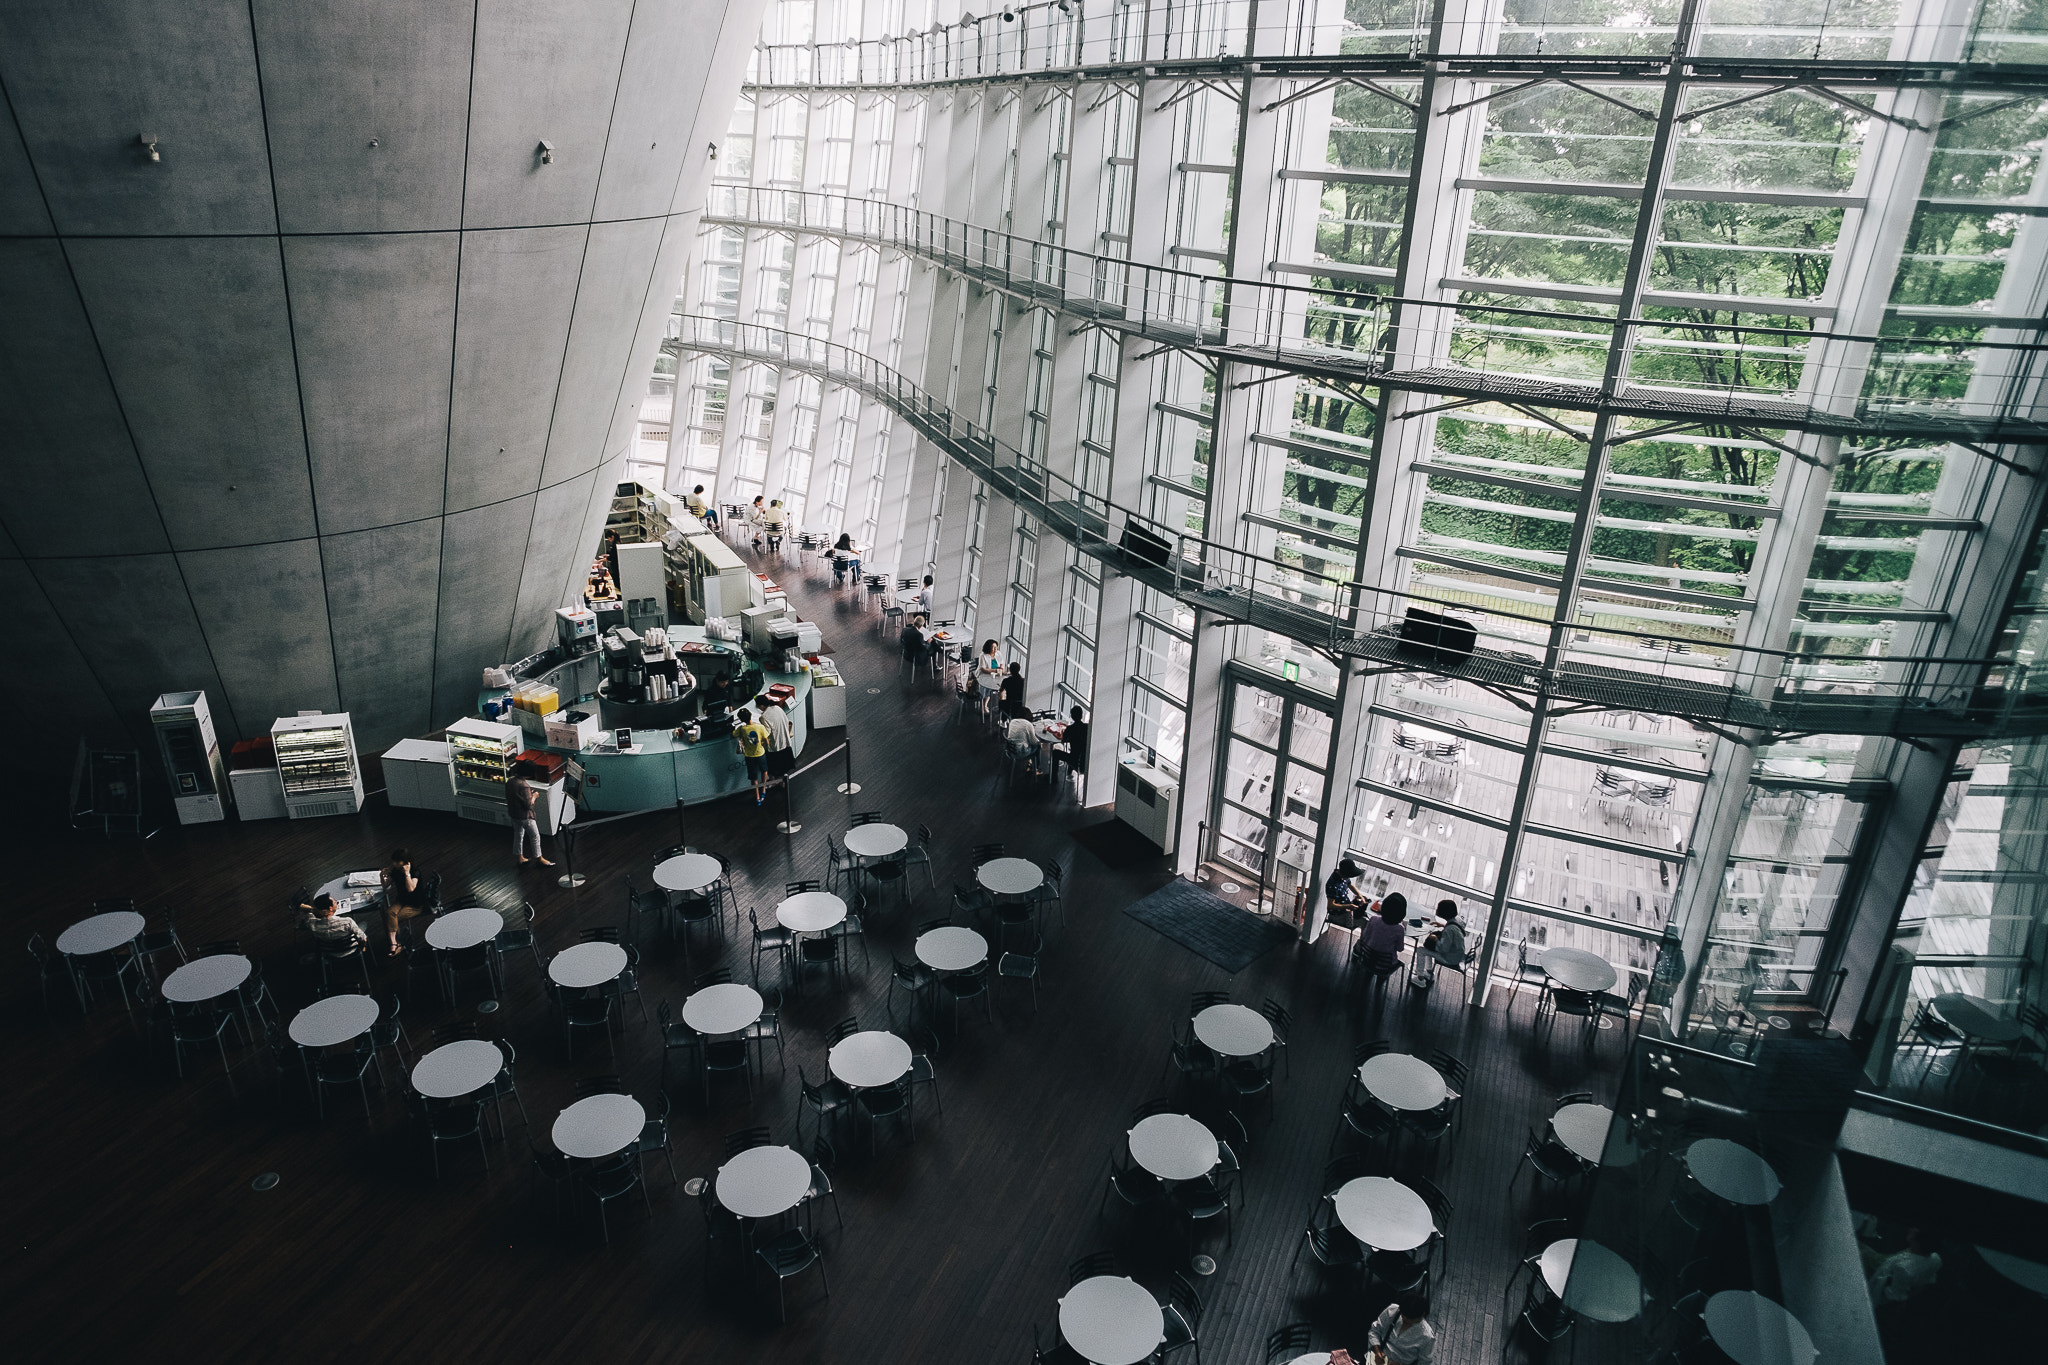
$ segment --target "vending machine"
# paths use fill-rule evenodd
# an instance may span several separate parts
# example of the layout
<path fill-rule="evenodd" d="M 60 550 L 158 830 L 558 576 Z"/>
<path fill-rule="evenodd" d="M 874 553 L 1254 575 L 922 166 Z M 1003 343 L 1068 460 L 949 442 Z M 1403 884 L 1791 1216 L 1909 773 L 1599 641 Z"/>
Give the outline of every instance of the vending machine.
<path fill-rule="evenodd" d="M 181 825 L 223 821 L 231 801 L 226 771 L 203 690 L 162 694 L 152 706 L 151 718 L 170 783 L 177 815 Z"/>

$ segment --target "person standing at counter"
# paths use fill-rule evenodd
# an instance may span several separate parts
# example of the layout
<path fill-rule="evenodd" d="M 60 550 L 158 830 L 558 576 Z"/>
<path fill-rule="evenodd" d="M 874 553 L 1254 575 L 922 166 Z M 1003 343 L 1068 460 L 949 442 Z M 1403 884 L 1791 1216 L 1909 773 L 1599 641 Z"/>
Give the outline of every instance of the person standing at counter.
<path fill-rule="evenodd" d="M 755 790 L 757 807 L 765 801 L 767 731 L 753 720 L 750 712 L 743 707 L 735 715 L 736 724 L 733 733 L 735 745 L 745 762 L 749 779 Z"/>
<path fill-rule="evenodd" d="M 990 638 L 983 645 L 975 667 L 975 675 L 979 689 L 979 700 L 984 721 L 988 719 L 994 702 L 1000 691 L 1004 674 L 1003 666 L 998 653 L 998 642 Z"/>
<path fill-rule="evenodd" d="M 541 836 L 536 810 L 537 793 L 525 777 L 514 775 L 507 784 L 507 803 L 515 833 L 515 850 L 520 866 L 533 862 L 552 867 L 553 863 L 542 855 Z"/>
<path fill-rule="evenodd" d="M 787 710 L 765 691 L 756 697 L 758 722 L 767 731 L 766 756 L 767 775 L 771 778 L 785 780 L 796 764 L 792 746 L 792 723 Z"/>

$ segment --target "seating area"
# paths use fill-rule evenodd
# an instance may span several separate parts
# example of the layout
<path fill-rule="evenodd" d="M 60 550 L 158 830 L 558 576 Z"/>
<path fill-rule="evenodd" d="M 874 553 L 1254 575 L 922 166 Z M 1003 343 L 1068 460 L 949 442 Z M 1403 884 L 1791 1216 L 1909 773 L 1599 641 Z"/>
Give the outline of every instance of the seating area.
<path fill-rule="evenodd" d="M 76 1339 L 175 1348 L 172 1328 L 136 1303 L 83 1298 L 91 1241 L 71 1230 L 114 1217 L 132 1225 L 142 1280 L 181 1276 L 194 1256 L 231 1258 L 218 1294 L 240 1314 L 289 1291 L 333 1244 L 332 1225 L 405 1229 L 431 1260 L 370 1258 L 334 1284 L 314 1315 L 337 1328 L 430 1282 L 464 1285 L 457 1311 L 404 1328 L 413 1349 L 461 1344 L 514 1316 L 629 1353 L 650 1327 L 688 1357 L 801 1349 L 838 1362 L 960 1354 L 1067 1359 L 1106 1307 L 1158 1326 L 1146 1354 L 1260 1361 L 1343 1345 L 1362 1353 L 1372 1321 L 1398 1295 L 1428 1290 L 1440 1361 L 1496 1360 L 1506 1344 L 1500 1308 L 1535 1222 L 1572 1216 L 1588 1127 L 1553 1117 L 1613 1094 L 1620 1038 L 1539 989 L 1497 988 L 1483 1009 L 1438 988 L 1369 999 L 1338 951 L 1282 944 L 1233 978 L 1120 912 L 1166 879 L 1163 865 L 1107 866 L 1069 836 L 1101 818 L 1053 787 L 999 781 L 1000 742 L 949 721 L 951 699 L 919 680 L 868 693 L 854 737 L 892 730 L 916 742 L 856 747 L 857 796 L 808 785 L 795 796 L 803 831 L 785 837 L 748 801 L 631 818 L 584 831 L 576 849 L 581 888 L 512 867 L 496 831 L 374 806 L 359 821 L 226 826 L 232 858 L 164 844 L 105 847 L 85 880 L 32 874 L 29 902 L 50 970 L 15 993 L 37 1043 L 14 1060 L 23 1102 L 64 1117 L 26 1142 L 5 1193 L 48 1250 L 24 1278 L 38 1324 L 89 1321 Z M 369 954 L 324 954 L 282 907 L 295 887 L 368 866 L 401 838 L 442 881 L 439 911 L 408 926 L 406 952 L 386 959 L 373 912 Z M 249 1243 L 171 1238 L 223 1193 L 264 1229 Z M 893 642 L 856 628 L 873 610 L 846 592 L 847 666 L 890 677 Z M 75 958 L 50 946 L 92 912 L 121 916 L 114 943 Z M 137 904 L 93 907 L 78 888 Z M 108 1156 L 104 1133 L 138 1136 Z"/>

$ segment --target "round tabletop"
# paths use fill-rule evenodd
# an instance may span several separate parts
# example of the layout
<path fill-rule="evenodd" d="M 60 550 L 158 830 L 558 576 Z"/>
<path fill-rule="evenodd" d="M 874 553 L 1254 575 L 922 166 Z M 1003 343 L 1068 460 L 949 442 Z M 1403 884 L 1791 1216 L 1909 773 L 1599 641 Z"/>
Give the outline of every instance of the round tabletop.
<path fill-rule="evenodd" d="M 1538 958 L 1538 965 L 1554 981 L 1567 989 L 1589 994 L 1607 991 L 1617 983 L 1618 975 L 1612 963 L 1588 951 L 1566 947 L 1546 949 Z"/>
<path fill-rule="evenodd" d="M 942 926 L 920 935 L 915 942 L 915 954 L 921 962 L 937 971 L 956 972 L 968 970 L 987 960 L 987 944 L 985 938 L 975 930 L 957 926 Z"/>
<path fill-rule="evenodd" d="M 811 1181 L 811 1165 L 803 1155 L 785 1146 L 760 1146 L 739 1152 L 718 1169 L 715 1181 L 716 1200 L 733 1214 L 748 1218 L 773 1217 L 796 1207 L 808 1192 Z"/>
<path fill-rule="evenodd" d="M 1997 1273 L 2016 1284 L 2038 1295 L 2048 1296 L 2048 1266 L 1993 1249 L 1977 1245 L 1976 1249 L 1981 1259 Z"/>
<path fill-rule="evenodd" d="M 905 830 L 892 824 L 874 823 L 852 827 L 846 833 L 842 841 L 846 851 L 857 856 L 869 858 L 887 857 L 903 851 L 908 845 L 908 836 Z"/>
<path fill-rule="evenodd" d="M 575 945 L 560 952 L 548 964 L 548 974 L 556 984 L 569 988 L 585 988 L 594 987 L 616 979 L 628 966 L 628 957 L 622 945 L 607 941 L 594 941 Z"/>
<path fill-rule="evenodd" d="M 1762 765 L 1762 772 L 1767 775 L 1784 778 L 1818 780 L 1826 777 L 1828 766 L 1826 762 L 1815 758 L 1788 757 L 1766 759 Z"/>
<path fill-rule="evenodd" d="M 335 900 L 338 913 L 352 914 L 375 903 L 382 895 L 381 877 L 377 871 L 371 869 L 368 873 L 373 879 L 369 885 L 349 885 L 349 878 L 361 873 L 345 873 L 326 882 L 316 889 L 313 896 L 316 901 L 320 894 L 330 895 Z"/>
<path fill-rule="evenodd" d="M 1709 1138 L 1694 1142 L 1685 1152 L 1685 1162 L 1693 1177 L 1707 1190 L 1728 1202 L 1741 1205 L 1762 1205 L 1772 1201 L 1782 1187 L 1778 1176 L 1762 1157 L 1748 1148 L 1727 1139 Z"/>
<path fill-rule="evenodd" d="M 1551 1128 L 1560 1143 L 1574 1155 L 1591 1165 L 1601 1165 L 1606 1136 L 1613 1117 L 1612 1110 L 1605 1106 L 1589 1103 L 1575 1103 L 1562 1107 L 1552 1117 Z"/>
<path fill-rule="evenodd" d="M 1818 1353 L 1807 1331 L 1791 1313 L 1775 1301 L 1753 1291 L 1733 1290 L 1717 1293 L 1707 1300 L 1701 1315 L 1712 1339 L 1737 1365 L 1810 1365 Z"/>
<path fill-rule="evenodd" d="M 130 911 L 118 911 L 95 915 L 73 924 L 60 934 L 55 945 L 59 952 L 66 955 L 88 956 L 111 951 L 138 938 L 142 934 L 145 924 L 144 915 Z"/>
<path fill-rule="evenodd" d="M 1359 1177 L 1348 1182 L 1335 1193 L 1335 1207 L 1340 1222 L 1353 1236 L 1375 1251 L 1407 1252 L 1425 1244 L 1435 1231 L 1432 1214 L 1420 1195 L 1393 1179 L 1382 1177 Z"/>
<path fill-rule="evenodd" d="M 751 986 L 730 982 L 710 985 L 687 997 L 681 1011 L 683 1021 L 699 1033 L 712 1036 L 726 1035 L 741 1032 L 759 1020 L 765 1007 L 763 997 Z"/>
<path fill-rule="evenodd" d="M 1273 1045 L 1275 1036 L 1269 1021 L 1255 1010 L 1237 1004 L 1219 1004 L 1205 1008 L 1194 1016 L 1192 1025 L 1195 1036 L 1213 1052 L 1229 1057 L 1249 1057 L 1261 1055 Z"/>
<path fill-rule="evenodd" d="M 912 1064 L 912 1051 L 907 1041 L 892 1033 L 884 1031 L 864 1031 L 849 1035 L 832 1046 L 828 1054 L 828 1067 L 834 1077 L 849 1086 L 860 1089 L 880 1088 L 893 1084 L 909 1071 Z"/>
<path fill-rule="evenodd" d="M 470 907 L 449 912 L 438 917 L 427 927 L 424 938 L 428 945 L 440 950 L 457 950 L 470 948 L 494 939 L 504 928 L 504 917 L 496 910 L 486 907 Z"/>
<path fill-rule="evenodd" d="M 646 1124 L 645 1109 L 628 1094 L 604 1093 L 586 1096 L 561 1111 L 552 1128 L 552 1140 L 559 1151 L 572 1158 L 597 1159 L 616 1154 L 637 1141 Z"/>
<path fill-rule="evenodd" d="M 995 858 L 976 869 L 976 877 L 979 884 L 992 893 L 1002 895 L 1022 895 L 1037 889 L 1044 882 L 1044 870 L 1035 863 L 1027 859 L 1011 857 Z"/>
<path fill-rule="evenodd" d="M 197 1003 L 217 998 L 236 990 L 252 975 L 253 965 L 248 957 L 237 954 L 221 954 L 196 959 L 174 970 L 162 982 L 161 993 L 166 1000 L 177 1003 Z"/>
<path fill-rule="evenodd" d="M 1198 1178 L 1213 1170 L 1219 1159 L 1218 1143 L 1212 1132 L 1197 1120 L 1183 1114 L 1161 1113 L 1143 1119 L 1129 1131 L 1128 1140 L 1132 1158 L 1144 1169 L 1154 1175 L 1166 1180 L 1190 1180 Z"/>
<path fill-rule="evenodd" d="M 1995 1043 L 2012 1042 L 2021 1036 L 2021 1026 L 2016 1018 L 2001 1011 L 1998 1006 L 1988 1000 L 1960 993 L 1945 993 L 1934 997 L 1929 1002 L 1942 1019 L 1974 1040 Z"/>
<path fill-rule="evenodd" d="M 495 1044 L 478 1038 L 447 1043 L 422 1056 L 414 1066 L 411 1079 L 414 1089 L 422 1096 L 435 1099 L 450 1099 L 469 1095 L 491 1084 L 504 1066 L 504 1054 Z"/>
<path fill-rule="evenodd" d="M 701 891 L 717 882 L 724 873 L 718 858 L 700 853 L 690 853 L 668 859 L 655 866 L 652 879 L 658 887 L 668 891 L 682 893 Z"/>
<path fill-rule="evenodd" d="M 309 1005 L 295 1015 L 287 1030 L 292 1041 L 304 1047 L 321 1048 L 350 1041 L 369 1031 L 380 1016 L 380 1006 L 374 998 L 359 994 L 342 994 L 324 998 Z"/>
<path fill-rule="evenodd" d="M 1387 1052 L 1368 1059 L 1358 1070 L 1359 1081 L 1373 1097 L 1390 1108 L 1415 1113 L 1429 1112 L 1443 1104 L 1448 1096 L 1448 1088 L 1441 1074 L 1425 1061 L 1409 1054 Z"/>
<path fill-rule="evenodd" d="M 1641 1309 L 1641 1287 L 1638 1273 L 1618 1255 L 1593 1240 L 1564 1239 L 1547 1246 L 1539 1260 L 1539 1270 L 1552 1294 L 1562 1299 L 1571 1310 L 1599 1322 L 1627 1322 L 1638 1316 Z"/>
<path fill-rule="evenodd" d="M 1096 1276 L 1076 1282 L 1059 1301 L 1058 1320 L 1061 1337 L 1077 1352 L 1094 1365 L 1134 1365 L 1150 1356 L 1164 1338 L 1164 1315 L 1151 1293 L 1134 1281 L 1120 1276 Z"/>
<path fill-rule="evenodd" d="M 796 932 L 822 932 L 843 923 L 847 915 L 847 907 L 843 899 L 832 893 L 821 891 L 810 891 L 791 896 L 781 902 L 776 911 L 778 922 L 781 926 Z"/>
<path fill-rule="evenodd" d="M 1329 1365 L 1332 1353 L 1324 1351 L 1312 1351 L 1299 1356 L 1286 1363 L 1286 1365 Z"/>

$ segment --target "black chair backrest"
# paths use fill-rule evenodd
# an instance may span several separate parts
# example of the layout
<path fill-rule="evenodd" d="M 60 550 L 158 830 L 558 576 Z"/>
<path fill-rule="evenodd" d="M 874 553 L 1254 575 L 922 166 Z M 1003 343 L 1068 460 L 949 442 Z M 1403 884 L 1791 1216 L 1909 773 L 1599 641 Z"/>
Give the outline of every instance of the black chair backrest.
<path fill-rule="evenodd" d="M 1130 1121 L 1134 1125 L 1147 1118 L 1161 1114 L 1175 1112 L 1174 1102 L 1167 1098 L 1155 1098 L 1146 1101 L 1133 1109 Z"/>
<path fill-rule="evenodd" d="M 595 926 L 582 930 L 579 937 L 581 942 L 620 942 L 620 930 L 614 926 Z"/>
<path fill-rule="evenodd" d="M 1083 1280 L 1100 1276 L 1115 1275 L 1116 1263 L 1113 1253 L 1106 1251 L 1096 1251 L 1070 1262 L 1068 1267 L 1069 1287 Z"/>
<path fill-rule="evenodd" d="M 1312 1329 L 1308 1322 L 1296 1322 L 1277 1329 L 1267 1337 L 1265 1345 L 1265 1365 L 1278 1365 L 1306 1352 L 1310 1346 Z"/>
<path fill-rule="evenodd" d="M 1412 1185 L 1430 1209 L 1437 1229 L 1440 1233 L 1447 1230 L 1454 1205 L 1445 1192 L 1432 1181 L 1425 1177 L 1418 1176 L 1413 1178 Z"/>
<path fill-rule="evenodd" d="M 724 1140 L 724 1152 L 728 1159 L 742 1152 L 756 1148 L 772 1145 L 772 1137 L 768 1127 L 753 1127 L 729 1133 Z"/>
<path fill-rule="evenodd" d="M 805 879 L 786 883 L 785 894 L 790 896 L 822 890 L 822 882 L 817 879 Z"/>
<path fill-rule="evenodd" d="M 878 811 L 855 812 L 851 821 L 852 826 L 858 827 L 882 822 L 882 812 Z"/>
<path fill-rule="evenodd" d="M 730 967 L 721 967 L 700 974 L 693 979 L 694 989 L 701 990 L 716 984 L 729 984 L 733 976 Z"/>
<path fill-rule="evenodd" d="M 979 844 L 972 848 L 971 857 L 973 864 L 977 867 L 989 861 L 1005 856 L 1005 845 L 1001 843 Z"/>
<path fill-rule="evenodd" d="M 849 1018 L 841 1021 L 834 1025 L 828 1034 L 828 1046 L 835 1044 L 852 1034 L 860 1031 L 860 1027 L 856 1019 Z"/>
<path fill-rule="evenodd" d="M 1392 1040 L 1382 1038 L 1367 1041 L 1358 1045 L 1354 1050 L 1352 1060 L 1354 1068 L 1361 1066 L 1367 1061 L 1392 1049 Z"/>

